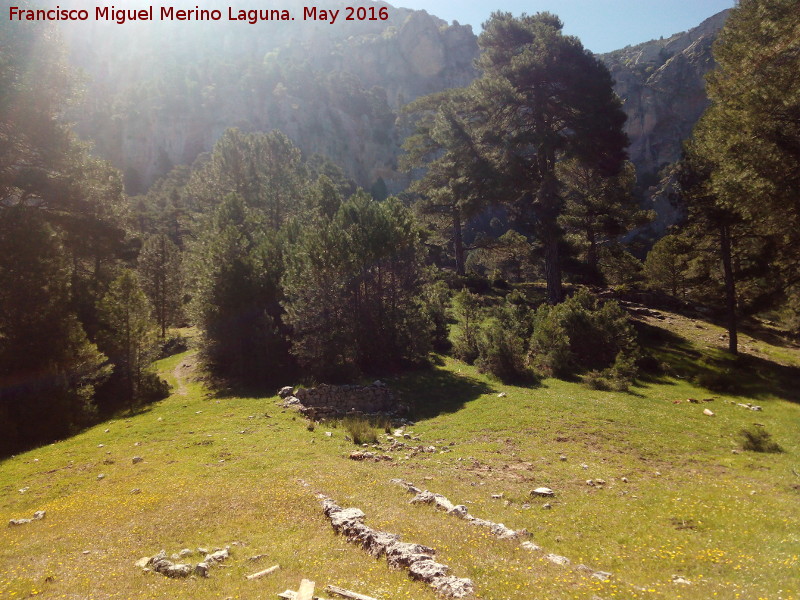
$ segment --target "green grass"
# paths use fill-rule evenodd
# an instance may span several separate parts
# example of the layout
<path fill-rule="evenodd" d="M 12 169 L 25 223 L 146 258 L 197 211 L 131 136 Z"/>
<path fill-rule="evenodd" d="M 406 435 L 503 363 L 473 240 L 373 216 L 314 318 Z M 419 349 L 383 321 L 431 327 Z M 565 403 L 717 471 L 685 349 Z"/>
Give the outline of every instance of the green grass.
<path fill-rule="evenodd" d="M 676 317 L 663 324 L 674 332 L 650 331 L 668 339 L 655 352 L 673 371 L 647 380 L 627 393 L 593 391 L 577 383 L 548 380 L 529 388 L 499 384 L 460 362 L 446 359 L 437 368 L 387 381 L 415 407 L 418 423 L 406 430 L 447 453 L 396 456 L 392 463 L 354 462 L 346 458 L 353 448 L 345 428 L 319 424 L 310 432 L 304 417 L 280 407 L 277 397 L 217 397 L 191 376 L 192 352 L 165 359 L 157 365 L 176 389 L 171 397 L 134 416 L 114 419 L 66 440 L 0 462 L 0 519 L 30 517 L 37 510 L 47 510 L 46 520 L 3 530 L 0 558 L 0 598 L 131 599 L 267 599 L 309 577 L 321 588 L 329 582 L 385 600 L 434 600 L 432 591 L 334 535 L 313 493 L 323 491 L 343 506 L 360 506 L 372 527 L 402 534 L 405 540 L 434 546 L 455 575 L 473 578 L 479 598 L 502 600 L 581 598 L 746 599 L 800 599 L 800 477 L 800 405 L 791 388 L 800 359 L 798 349 L 748 337 L 744 343 L 754 350 L 734 375 L 733 392 L 711 392 L 692 383 L 698 370 L 713 368 L 722 342 L 711 324 L 701 329 Z M 616 575 L 609 584 L 594 581 L 575 569 L 558 567 L 529 552 L 427 506 L 410 506 L 407 493 L 388 482 L 398 476 L 468 506 L 471 514 L 530 531 L 544 549 Z M 213 569 L 209 579 L 176 581 L 137 570 L 133 563 L 143 556 L 201 546 L 222 546 L 236 541 L 228 567 Z M 760 422 L 785 451 L 776 455 L 742 451 L 739 431 Z M 557 491 L 550 510 L 542 509 L 545 499 L 531 499 L 529 490 L 544 485 Z M 246 581 L 244 576 L 278 563 L 281 570 L 261 580 Z M 752 412 L 735 405 L 740 402 L 757 402 L 764 412 Z M 673 574 L 685 576 L 693 585 L 672 584 Z M 587 486 L 586 479 L 606 479 L 603 488 Z M 688 399 L 714 398 L 713 403 L 691 404 Z M 259 563 L 247 563 L 248 556 L 267 554 Z M 717 416 L 702 415 L 709 407 Z"/>

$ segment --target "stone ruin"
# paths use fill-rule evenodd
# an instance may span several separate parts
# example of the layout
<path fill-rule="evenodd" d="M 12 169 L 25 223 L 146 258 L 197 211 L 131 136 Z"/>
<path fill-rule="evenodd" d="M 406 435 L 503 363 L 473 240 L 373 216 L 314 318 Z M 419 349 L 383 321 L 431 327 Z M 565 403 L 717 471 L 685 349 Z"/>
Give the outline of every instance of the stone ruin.
<path fill-rule="evenodd" d="M 290 387 L 282 388 L 278 393 L 284 400 L 284 406 L 297 408 L 302 414 L 311 419 L 321 419 L 342 417 L 347 415 L 374 414 L 400 415 L 408 412 L 408 408 L 400 403 L 394 393 L 382 381 L 376 381 L 368 386 L 353 385 L 336 385 L 322 384 L 312 388 L 300 388 L 296 390 Z"/>
<path fill-rule="evenodd" d="M 456 577 L 448 574 L 450 568 L 434 560 L 436 553 L 435 549 L 419 544 L 402 542 L 399 535 L 373 529 L 364 524 L 365 514 L 358 508 L 343 509 L 331 499 L 319 493 L 318 499 L 322 501 L 324 515 L 328 517 L 334 530 L 351 542 L 359 545 L 375 558 L 385 557 L 390 567 L 396 569 L 405 568 L 412 578 L 427 583 L 441 596 L 449 598 L 462 598 L 473 595 L 474 585 L 470 579 Z"/>

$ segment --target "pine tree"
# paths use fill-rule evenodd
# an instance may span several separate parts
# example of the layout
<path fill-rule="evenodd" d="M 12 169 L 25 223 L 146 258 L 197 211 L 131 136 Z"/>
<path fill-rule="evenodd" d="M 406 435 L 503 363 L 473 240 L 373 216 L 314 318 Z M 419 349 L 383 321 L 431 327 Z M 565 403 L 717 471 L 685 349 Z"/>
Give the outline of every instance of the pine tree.
<path fill-rule="evenodd" d="M 156 325 L 152 318 L 152 308 L 140 285 L 136 272 L 126 270 L 111 283 L 108 291 L 99 302 L 98 310 L 102 327 L 98 337 L 101 347 L 110 357 L 114 365 L 114 377 L 125 400 L 131 408 L 142 395 L 148 368 L 156 355 Z"/>
<path fill-rule="evenodd" d="M 285 320 L 292 329 L 292 351 L 306 372 L 321 379 L 330 380 L 346 379 L 359 372 L 372 373 L 397 370 L 403 365 L 424 360 L 430 348 L 432 323 L 428 322 L 419 298 L 424 284 L 418 233 L 408 209 L 393 198 L 378 203 L 366 192 L 359 192 L 342 204 L 332 220 L 321 219 L 311 228 L 303 229 L 288 253 L 286 274 L 283 280 Z"/>
<path fill-rule="evenodd" d="M 95 411 L 93 400 L 94 387 L 107 377 L 106 359 L 88 339 L 71 306 L 69 273 L 59 238 L 36 209 L 18 206 L 0 210 L 0 453 L 65 436 L 89 422 Z"/>
<path fill-rule="evenodd" d="M 711 104 L 696 127 L 688 151 L 684 189 L 691 210 L 689 224 L 696 228 L 698 239 L 714 239 L 724 276 L 724 292 L 731 352 L 737 353 L 737 314 L 741 308 L 742 284 L 760 288 L 761 304 L 782 300 L 785 290 L 800 283 L 800 233 L 800 204 L 797 197 L 800 180 L 800 44 L 797 34 L 800 18 L 796 0 L 742 0 L 732 12 L 715 45 L 714 54 L 718 66 L 708 77 L 708 92 Z"/>
<path fill-rule="evenodd" d="M 181 268 L 181 254 L 176 245 L 163 233 L 146 239 L 138 258 L 138 270 L 141 280 L 142 288 L 152 304 L 155 320 L 160 330 L 160 336 L 163 340 L 166 336 L 166 331 L 169 326 L 175 325 L 180 315 L 183 288 Z"/>
<path fill-rule="evenodd" d="M 213 372 L 224 378 L 246 384 L 280 383 L 292 372 L 282 322 L 280 279 L 284 269 L 281 245 L 278 235 L 263 223 L 263 216 L 257 211 L 249 209 L 240 197 L 229 194 L 197 234 L 197 240 L 190 250 L 189 265 L 192 298 L 190 309 L 193 320 L 203 333 L 203 353 Z"/>
<path fill-rule="evenodd" d="M 635 167 L 628 161 L 617 175 L 607 175 L 600 170 L 576 159 L 561 161 L 557 167 L 557 175 L 562 184 L 562 193 L 565 204 L 559 223 L 584 256 L 589 280 L 599 284 L 601 277 L 598 266 L 600 249 L 617 240 L 636 226 L 644 225 L 652 215 L 647 211 L 641 210 L 633 194 L 635 179 Z"/>
<path fill-rule="evenodd" d="M 576 158 L 605 176 L 618 174 L 624 163 L 627 140 L 622 128 L 625 118 L 619 100 L 613 91 L 610 74 L 603 64 L 582 46 L 576 38 L 563 35 L 561 22 L 555 15 L 544 13 L 516 18 L 507 13 L 495 12 L 485 26 L 478 41 L 483 51 L 477 63 L 483 75 L 473 84 L 481 104 L 488 111 L 481 139 L 501 176 L 497 191 L 516 210 L 518 227 L 527 234 L 535 234 L 543 246 L 549 303 L 558 303 L 563 299 L 560 248 L 563 232 L 558 220 L 565 209 L 557 165 L 566 158 Z"/>

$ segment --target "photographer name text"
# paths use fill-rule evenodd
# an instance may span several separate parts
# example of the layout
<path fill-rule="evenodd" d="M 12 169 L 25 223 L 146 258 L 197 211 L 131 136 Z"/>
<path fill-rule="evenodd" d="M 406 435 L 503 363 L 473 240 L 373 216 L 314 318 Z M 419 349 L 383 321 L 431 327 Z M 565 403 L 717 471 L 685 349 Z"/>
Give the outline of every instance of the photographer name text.
<path fill-rule="evenodd" d="M 315 21 L 333 24 L 340 22 L 375 21 L 386 21 L 389 17 L 388 7 L 369 6 L 347 7 L 340 9 L 322 9 L 312 6 L 302 7 L 302 14 L 293 15 L 291 11 L 284 9 L 238 9 L 229 5 L 226 11 L 215 9 L 201 9 L 198 5 L 191 9 L 180 9 L 173 6 L 163 6 L 138 9 L 120 9 L 113 6 L 97 6 L 92 9 L 63 9 L 59 7 L 52 9 L 33 9 L 22 7 L 10 6 L 8 15 L 10 21 L 103 21 L 122 25 L 129 22 L 146 21 L 233 21 L 251 24 L 268 21 Z"/>

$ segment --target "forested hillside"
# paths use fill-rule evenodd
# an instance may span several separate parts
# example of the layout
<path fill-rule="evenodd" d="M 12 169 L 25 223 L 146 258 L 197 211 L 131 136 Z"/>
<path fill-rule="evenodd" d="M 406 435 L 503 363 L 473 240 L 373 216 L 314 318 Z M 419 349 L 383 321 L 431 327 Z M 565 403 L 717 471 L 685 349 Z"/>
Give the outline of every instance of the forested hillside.
<path fill-rule="evenodd" d="M 726 321 L 730 357 L 736 357 L 739 319 L 757 315 L 797 329 L 796 244 L 795 46 L 792 41 L 791 1 L 767 6 L 753 0 L 736 8 L 713 50 L 718 67 L 709 80 L 711 102 L 668 180 L 676 227 L 650 249 L 637 235 L 655 216 L 642 208 L 640 190 L 663 164 L 675 160 L 682 132 L 706 103 L 698 82 L 712 65 L 710 41 L 727 16 L 721 14 L 688 33 L 598 58 L 563 31 L 561 20 L 549 13 L 518 17 L 496 12 L 476 39 L 468 27 L 444 23 L 425 13 L 388 9 L 387 19 L 356 24 L 355 34 L 321 25 L 276 28 L 272 37 L 201 22 L 175 30 L 170 23 L 135 23 L 111 36 L 106 24 L 77 24 L 62 32 L 30 22 L 3 22 L 2 272 L 3 423 L 7 450 L 63 436 L 96 419 L 164 396 L 167 387 L 148 370 L 153 359 L 186 346 L 170 328 L 189 324 L 199 329 L 205 367 L 218 384 L 262 388 L 301 373 L 311 381 L 349 380 L 426 365 L 433 351 L 450 352 L 499 377 L 526 380 L 547 376 L 585 377 L 594 385 L 626 389 L 652 364 L 616 303 L 600 300 L 582 288 L 611 287 L 610 295 L 705 311 Z M 586 335 L 604 341 L 589 351 L 574 341 Z M 76 131 L 96 140 L 93 148 L 79 141 Z M 768 35 L 758 29 L 759 22 L 776 24 Z M 747 151 L 743 135 L 760 141 Z M 627 100 L 614 93 L 626 85 Z M 660 101 L 670 91 L 678 100 Z"/>

